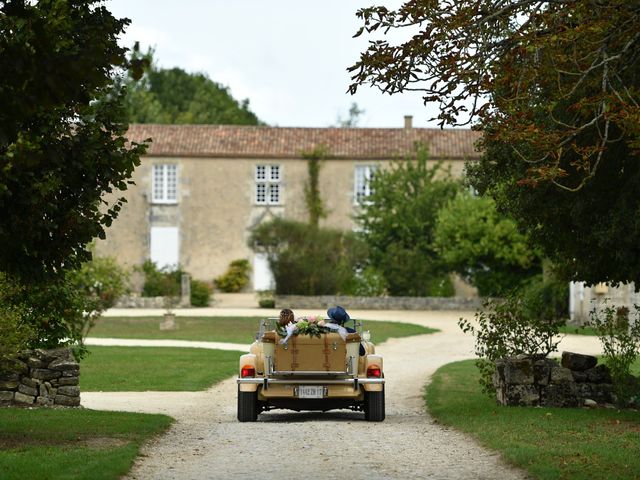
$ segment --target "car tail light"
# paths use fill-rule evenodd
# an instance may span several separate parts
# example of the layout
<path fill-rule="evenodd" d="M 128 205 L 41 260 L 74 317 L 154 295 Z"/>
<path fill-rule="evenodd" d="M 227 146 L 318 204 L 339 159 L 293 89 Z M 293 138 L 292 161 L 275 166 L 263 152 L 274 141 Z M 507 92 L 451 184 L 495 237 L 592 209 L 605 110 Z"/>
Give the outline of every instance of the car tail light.
<path fill-rule="evenodd" d="M 255 372 L 256 374 L 255 368 L 252 366 L 243 366 L 241 370 L 241 376 L 242 378 L 251 377 L 255 377 Z"/>
<path fill-rule="evenodd" d="M 372 378 L 370 377 L 380 378 L 381 376 L 381 370 L 379 366 L 374 365 L 367 367 L 367 377 Z"/>

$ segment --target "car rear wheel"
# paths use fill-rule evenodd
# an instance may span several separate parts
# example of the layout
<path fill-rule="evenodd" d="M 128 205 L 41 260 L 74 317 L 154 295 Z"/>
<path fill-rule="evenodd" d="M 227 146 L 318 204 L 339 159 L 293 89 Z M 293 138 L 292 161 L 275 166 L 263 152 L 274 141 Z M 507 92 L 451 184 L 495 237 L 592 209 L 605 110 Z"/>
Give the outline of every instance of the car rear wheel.
<path fill-rule="evenodd" d="M 384 389 L 381 391 L 377 391 L 365 392 L 365 404 L 364 408 L 365 412 L 365 418 L 367 421 L 378 422 L 385 420 L 385 404 Z"/>
<path fill-rule="evenodd" d="M 237 417 L 240 422 L 256 422 L 258 415 L 258 411 L 257 392 L 243 392 L 238 389 L 238 398 Z"/>

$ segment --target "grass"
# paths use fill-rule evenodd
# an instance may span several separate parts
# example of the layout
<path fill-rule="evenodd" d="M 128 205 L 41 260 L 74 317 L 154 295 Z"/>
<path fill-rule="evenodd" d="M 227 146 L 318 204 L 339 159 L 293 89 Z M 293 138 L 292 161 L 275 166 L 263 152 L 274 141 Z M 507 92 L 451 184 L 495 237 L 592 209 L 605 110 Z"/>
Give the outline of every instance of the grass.
<path fill-rule="evenodd" d="M 583 335 L 592 336 L 597 336 L 596 330 L 592 327 L 586 326 L 582 327 L 570 326 L 566 325 L 559 329 L 560 333 L 569 334 Z"/>
<path fill-rule="evenodd" d="M 426 401 L 430 412 L 440 423 L 452 426 L 470 434 L 487 447 L 500 452 L 506 461 L 527 471 L 532 477 L 540 479 L 573 479 L 577 480 L 618 479 L 629 479 L 640 478 L 640 456 L 636 454 L 640 449 L 640 414 L 636 411 L 620 411 L 608 409 L 575 409 L 508 407 L 498 407 L 494 400 L 482 394 L 479 389 L 477 371 L 472 360 L 445 365 L 436 372 L 426 392 Z M 640 362 L 633 365 L 636 372 L 640 371 Z"/>
<path fill-rule="evenodd" d="M 0 408 L 0 477 L 4 480 L 22 480 L 28 478 L 43 480 L 84 479 L 103 480 L 120 478 L 129 471 L 142 443 L 150 437 L 166 431 L 172 420 L 169 416 L 114 412 L 107 412 L 78 409 L 34 409 Z"/>
<path fill-rule="evenodd" d="M 243 352 L 186 348 L 139 347 L 90 347 L 90 353 L 81 362 L 80 391 L 198 391 L 203 390 L 237 372 L 239 355 Z"/>
<path fill-rule="evenodd" d="M 128 338 L 133 339 L 168 339 L 191 340 L 248 344 L 252 342 L 258 329 L 260 317 L 176 317 L 177 330 L 169 331 L 160 331 L 159 326 L 162 317 L 102 317 L 89 334 L 93 337 Z M 365 321 L 365 328 L 371 330 L 372 342 L 379 344 L 392 337 L 403 337 L 436 332 L 436 330 L 417 325 L 396 322 L 376 321 Z"/>

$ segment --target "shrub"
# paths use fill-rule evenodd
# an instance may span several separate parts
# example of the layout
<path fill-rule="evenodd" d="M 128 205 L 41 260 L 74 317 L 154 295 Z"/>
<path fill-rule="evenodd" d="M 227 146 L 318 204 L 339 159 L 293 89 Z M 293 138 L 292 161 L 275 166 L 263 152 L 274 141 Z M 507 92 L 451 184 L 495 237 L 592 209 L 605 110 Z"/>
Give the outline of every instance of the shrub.
<path fill-rule="evenodd" d="M 179 268 L 173 270 L 168 268 L 159 269 L 154 262 L 148 260 L 142 265 L 142 269 L 145 275 L 145 281 L 142 292 L 142 296 L 147 297 L 155 297 L 159 296 L 170 297 L 179 297 L 181 293 L 181 279 L 183 271 Z"/>
<path fill-rule="evenodd" d="M 537 275 L 529 280 L 522 288 L 519 293 L 523 301 L 523 312 L 528 318 L 539 319 L 549 319 L 554 320 L 567 319 L 569 315 L 568 307 L 569 301 L 569 287 L 568 282 L 552 279 L 545 281 L 541 275 Z"/>
<path fill-rule="evenodd" d="M 0 273 L 0 372 L 7 371 L 11 362 L 18 354 L 22 350 L 28 346 L 34 335 L 32 327 L 25 322 L 26 311 L 26 307 L 20 304 L 16 305 L 11 303 L 11 299 L 16 295 L 16 287 L 8 281 L 6 275 Z"/>
<path fill-rule="evenodd" d="M 226 273 L 218 277 L 214 281 L 217 288 L 223 292 L 232 293 L 239 292 L 248 284 L 250 279 L 249 274 L 251 268 L 248 260 L 244 259 L 239 259 L 231 262 Z"/>
<path fill-rule="evenodd" d="M 204 307 L 209 306 L 209 302 L 211 294 L 211 289 L 209 285 L 205 282 L 197 280 L 191 280 L 190 287 L 191 294 L 190 301 L 191 305 L 197 307 Z"/>
<path fill-rule="evenodd" d="M 381 296 L 386 295 L 387 291 L 386 283 L 384 277 L 375 267 L 368 266 L 359 271 L 356 271 L 354 278 L 354 288 L 352 294 L 360 296 Z"/>
<path fill-rule="evenodd" d="M 523 300 L 515 296 L 510 296 L 506 300 L 499 302 L 491 300 L 485 302 L 482 309 L 475 314 L 477 326 L 465 319 L 459 319 L 458 324 L 464 333 L 470 333 L 475 336 L 475 352 L 477 356 L 476 365 L 480 371 L 480 384 L 483 391 L 490 395 L 496 394 L 492 380 L 495 369 L 495 361 L 501 358 L 522 354 L 533 356 L 546 356 L 550 353 L 556 351 L 561 338 L 559 334 L 559 328 L 565 323 L 561 320 L 536 317 L 530 317 L 525 313 Z"/>
<path fill-rule="evenodd" d="M 277 294 L 323 295 L 344 294 L 354 291 L 355 271 L 363 265 L 367 257 L 366 245 L 352 233 L 332 229 L 318 228 L 304 223 L 288 220 L 276 219 L 258 226 L 251 236 L 250 243 L 253 247 L 260 245 L 260 249 L 266 251 L 275 280 Z"/>
<path fill-rule="evenodd" d="M 71 284 L 85 295 L 93 304 L 92 310 L 100 312 L 112 307 L 120 296 L 124 294 L 128 291 L 128 283 L 129 275 L 123 268 L 118 265 L 115 259 L 108 257 L 96 257 L 91 261 L 83 263 L 80 269 L 69 273 L 68 277 Z"/>
<path fill-rule="evenodd" d="M 275 303 L 274 292 L 271 290 L 267 290 L 263 291 L 258 291 L 258 304 L 260 308 L 275 308 Z"/>
<path fill-rule="evenodd" d="M 618 404 L 624 407 L 628 401 L 638 393 L 638 385 L 630 376 L 630 368 L 639 354 L 640 344 L 640 309 L 639 305 L 634 306 L 635 313 L 633 322 L 629 321 L 630 310 L 625 307 L 616 308 L 606 304 L 599 313 L 596 309 L 590 313 L 591 324 L 595 329 L 603 346 L 603 355 L 605 363 L 610 369 Z"/>

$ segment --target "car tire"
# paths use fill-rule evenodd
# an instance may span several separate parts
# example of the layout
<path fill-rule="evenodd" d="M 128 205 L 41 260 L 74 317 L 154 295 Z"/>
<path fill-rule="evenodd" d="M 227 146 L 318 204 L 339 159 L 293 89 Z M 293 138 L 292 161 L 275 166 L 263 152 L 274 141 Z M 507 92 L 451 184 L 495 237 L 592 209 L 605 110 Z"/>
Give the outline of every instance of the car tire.
<path fill-rule="evenodd" d="M 365 412 L 365 420 L 375 422 L 379 422 L 385 419 L 385 395 L 384 389 L 381 391 L 377 391 L 365 392 L 365 404 L 364 408 Z"/>
<path fill-rule="evenodd" d="M 237 417 L 240 422 L 256 422 L 258 415 L 258 411 L 257 392 L 243 392 L 238 389 L 238 396 Z"/>

